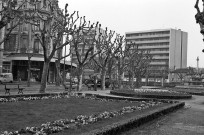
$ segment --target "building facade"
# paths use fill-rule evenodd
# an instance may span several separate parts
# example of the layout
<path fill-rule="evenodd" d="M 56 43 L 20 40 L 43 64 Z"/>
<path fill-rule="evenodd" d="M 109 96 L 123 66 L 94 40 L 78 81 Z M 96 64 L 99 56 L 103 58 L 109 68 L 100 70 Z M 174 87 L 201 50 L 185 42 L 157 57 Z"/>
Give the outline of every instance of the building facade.
<path fill-rule="evenodd" d="M 5 73 L 13 73 L 14 80 L 20 79 L 26 81 L 28 76 L 28 57 L 32 55 L 31 60 L 31 78 L 35 81 L 40 81 L 42 73 L 44 60 L 43 53 L 43 49 L 38 38 L 34 35 L 39 32 L 39 27 L 30 23 L 23 23 L 25 24 L 18 25 L 12 32 L 8 38 L 5 42 L 3 46 L 3 55 L 2 62 L 3 60 L 2 68 L 2 72 Z M 49 16 L 49 11 L 51 10 L 48 5 L 53 3 L 51 2 L 57 2 L 57 0 L 51 0 L 53 1 L 45 0 L 27 0 L 26 2 L 21 0 L 16 0 L 16 7 L 17 9 L 20 5 L 21 6 L 20 10 L 22 10 L 26 12 L 32 12 L 32 9 L 37 9 L 39 13 L 43 15 L 44 17 Z M 55 80 L 56 73 L 55 60 L 57 60 L 57 52 L 56 52 L 50 63 L 48 79 L 49 82 L 54 82 Z M 71 64 L 67 61 L 64 63 L 64 61 L 61 61 L 62 65 L 61 66 L 63 70 L 63 64 L 66 64 L 65 65 L 65 70 L 69 70 Z M 51 39 L 47 39 L 47 47 L 49 48 L 48 53 L 49 53 L 52 48 L 52 43 Z M 15 20 L 13 21 L 7 25 L 5 29 L 9 28 L 13 25 L 15 24 Z M 35 17 L 36 21 L 34 22 L 40 25 L 42 23 L 39 18 Z M 59 50 L 60 52 L 62 54 L 62 50 Z M 22 4 L 23 1 L 23 6 Z"/>
<path fill-rule="evenodd" d="M 187 66 L 187 46 L 188 36 L 187 32 L 182 31 L 179 29 L 156 29 L 158 30 L 137 31 L 131 32 L 127 32 L 125 33 L 127 41 L 127 44 L 133 43 L 133 45 L 137 45 L 139 50 L 145 50 L 149 51 L 152 56 L 152 60 L 150 64 L 150 79 L 153 79 L 157 81 L 161 81 L 161 77 L 164 72 L 168 70 L 173 70 L 179 68 L 186 68 Z M 168 81 L 173 81 L 175 76 L 174 75 L 166 74 L 165 77 Z"/>

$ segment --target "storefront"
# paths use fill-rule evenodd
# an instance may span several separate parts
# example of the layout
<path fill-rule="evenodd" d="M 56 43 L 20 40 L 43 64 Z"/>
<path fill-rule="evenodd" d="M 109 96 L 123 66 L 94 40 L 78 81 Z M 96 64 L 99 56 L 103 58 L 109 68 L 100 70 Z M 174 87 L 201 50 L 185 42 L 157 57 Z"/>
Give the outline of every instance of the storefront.
<path fill-rule="evenodd" d="M 27 81 L 28 77 L 28 57 L 24 55 L 20 54 L 12 54 L 6 58 L 3 64 L 3 68 L 11 69 L 10 70 L 10 72 L 14 74 L 13 75 L 14 80 L 16 80 Z M 31 75 L 31 81 L 40 81 L 41 79 L 43 69 L 44 59 L 42 55 L 36 55 L 31 58 L 31 69 L 30 67 Z M 50 66 L 48 72 L 48 82 L 55 82 L 56 74 L 56 68 L 55 64 L 56 58 L 53 58 L 50 63 Z M 66 61 L 65 64 L 65 70 L 70 72 L 71 64 L 69 61 Z M 61 61 L 61 68 L 60 70 L 62 71 L 64 67 L 64 61 Z M 72 64 L 72 68 L 76 68 L 76 64 Z"/>

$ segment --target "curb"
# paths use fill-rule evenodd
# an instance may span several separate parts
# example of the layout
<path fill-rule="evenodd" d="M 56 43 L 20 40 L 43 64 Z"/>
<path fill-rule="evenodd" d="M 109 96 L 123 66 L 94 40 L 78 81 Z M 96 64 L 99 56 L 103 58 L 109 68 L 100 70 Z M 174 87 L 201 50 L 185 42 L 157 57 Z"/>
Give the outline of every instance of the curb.
<path fill-rule="evenodd" d="M 176 103 L 172 105 L 167 106 L 157 109 L 159 110 L 154 110 L 141 115 L 130 118 L 119 122 L 108 125 L 102 128 L 96 129 L 86 133 L 82 133 L 81 135 L 115 135 L 115 134 L 123 132 L 128 130 L 129 129 L 138 127 L 143 124 L 159 117 L 159 116 L 167 114 L 174 111 L 175 110 L 181 108 L 185 105 L 185 102 L 179 102 L 181 103 Z"/>
<path fill-rule="evenodd" d="M 121 96 L 126 96 L 131 97 L 138 96 L 140 98 L 149 98 L 164 99 L 188 99 L 192 98 L 192 95 L 180 95 L 176 96 L 178 95 L 173 96 L 163 95 L 159 96 L 161 95 L 139 95 L 130 93 L 118 92 L 114 91 L 110 91 L 110 94 Z"/>
<path fill-rule="evenodd" d="M 0 95 L 0 98 L 10 98 L 25 97 L 36 97 L 49 96 L 62 95 L 67 93 L 65 92 L 61 92 L 59 93 L 37 93 L 25 94 L 11 95 Z"/>
<path fill-rule="evenodd" d="M 204 92 L 185 92 L 190 94 L 192 95 L 195 95 L 204 96 Z"/>

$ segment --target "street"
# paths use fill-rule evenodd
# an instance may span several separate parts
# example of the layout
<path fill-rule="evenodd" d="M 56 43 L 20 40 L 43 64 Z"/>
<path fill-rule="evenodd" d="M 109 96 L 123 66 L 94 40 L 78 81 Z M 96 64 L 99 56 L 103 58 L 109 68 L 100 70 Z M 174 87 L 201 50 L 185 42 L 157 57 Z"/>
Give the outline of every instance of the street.
<path fill-rule="evenodd" d="M 182 100 L 180 101 L 185 101 L 186 104 L 184 108 L 181 109 L 169 114 L 165 116 L 163 116 L 155 120 L 141 126 L 137 128 L 131 130 L 121 134 L 124 135 L 136 135 L 134 134 L 141 135 L 203 135 L 204 133 L 204 97 L 202 96 L 193 96 L 193 98 L 188 100 Z"/>

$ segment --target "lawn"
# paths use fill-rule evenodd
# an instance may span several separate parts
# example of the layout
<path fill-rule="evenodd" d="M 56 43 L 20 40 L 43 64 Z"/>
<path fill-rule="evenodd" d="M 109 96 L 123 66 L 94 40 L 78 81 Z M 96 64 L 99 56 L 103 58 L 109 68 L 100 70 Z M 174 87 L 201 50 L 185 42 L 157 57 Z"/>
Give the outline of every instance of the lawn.
<path fill-rule="evenodd" d="M 48 99 L 29 101 L 8 102 L 4 102 L 0 103 L 0 114 L 1 118 L 0 123 L 0 134 L 4 131 L 14 131 L 24 129 L 29 126 L 30 127 L 35 126 L 40 127 L 44 123 L 51 122 L 56 120 L 65 119 L 73 119 L 80 115 L 85 115 L 89 116 L 95 114 L 103 113 L 105 111 L 109 112 L 119 110 L 124 107 L 131 106 L 139 106 L 142 104 L 150 104 L 147 102 L 139 102 L 119 101 L 115 100 L 111 101 L 96 99 L 92 99 L 71 97 L 70 98 Z M 88 130 L 94 129 L 99 127 L 103 127 L 105 125 L 118 121 L 127 117 L 131 117 L 131 115 L 138 115 L 143 112 L 146 111 L 167 105 L 169 103 L 160 103 L 160 104 L 150 108 L 142 110 L 138 110 L 129 114 L 122 116 L 120 116 L 113 118 L 96 122 L 98 124 L 89 124 L 80 128 L 76 130 L 73 129 L 61 132 L 65 134 L 69 132 L 73 134 L 78 133 L 82 133 Z M 89 128 L 83 128 L 87 126 Z"/>

